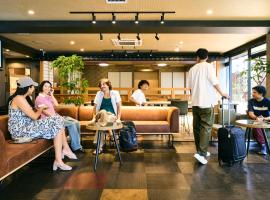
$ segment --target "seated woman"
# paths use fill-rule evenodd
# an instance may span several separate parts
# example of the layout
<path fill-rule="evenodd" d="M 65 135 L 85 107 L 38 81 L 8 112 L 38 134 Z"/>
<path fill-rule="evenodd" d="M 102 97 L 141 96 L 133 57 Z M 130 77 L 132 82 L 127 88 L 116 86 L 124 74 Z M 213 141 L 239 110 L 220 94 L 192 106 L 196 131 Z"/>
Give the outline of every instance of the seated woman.
<path fill-rule="evenodd" d="M 120 120 L 121 114 L 121 99 L 120 95 L 118 91 L 112 90 L 112 86 L 110 81 L 107 79 L 101 79 L 99 83 L 99 85 L 100 91 L 98 91 L 95 97 L 94 103 L 93 114 L 93 120 L 91 121 L 95 121 L 95 117 L 98 111 L 103 110 L 107 110 L 105 111 L 110 112 L 116 115 L 117 119 L 116 122 L 118 123 L 122 121 Z M 98 153 L 102 153 L 103 149 L 104 139 L 104 137 L 100 137 L 103 139 L 101 139 L 100 148 Z M 94 143 L 97 143 L 97 132 L 94 139 Z M 96 150 L 92 153 L 96 155 Z"/>
<path fill-rule="evenodd" d="M 131 97 L 130 100 L 136 104 L 136 105 L 141 106 L 145 106 L 146 101 L 145 94 L 144 94 L 147 89 L 148 91 L 149 86 L 149 82 L 146 80 L 141 80 L 138 84 L 138 89 L 134 91 L 134 92 Z"/>
<path fill-rule="evenodd" d="M 64 123 L 63 118 L 58 115 L 56 115 L 43 119 L 39 119 L 41 114 L 47 108 L 44 104 L 39 106 L 35 112 L 34 105 L 30 97 L 35 90 L 34 86 L 38 86 L 39 85 L 29 77 L 23 77 L 17 81 L 17 87 L 16 91 L 9 99 L 8 106 L 9 104 L 9 112 L 8 129 L 10 133 L 12 138 L 29 137 L 35 139 L 41 138 L 46 139 L 53 139 L 55 151 L 55 159 L 53 165 L 53 170 L 55 171 L 59 168 L 62 170 L 70 170 L 73 168 L 65 164 L 62 160 L 62 155 L 65 155 L 73 159 L 74 155 L 68 145 L 64 131 Z"/>
<path fill-rule="evenodd" d="M 266 88 L 263 86 L 257 86 L 252 88 L 252 94 L 253 98 L 248 101 L 248 116 L 252 119 L 259 121 L 266 120 L 270 120 L 270 112 L 269 114 L 270 106 L 270 101 L 269 99 L 265 97 L 266 93 Z M 261 149 L 258 153 L 262 155 L 266 155 L 267 154 L 265 142 L 262 129 L 258 128 L 254 128 L 253 131 L 253 135 L 261 147 Z"/>
<path fill-rule="evenodd" d="M 45 110 L 42 112 L 41 117 L 42 118 L 49 116 L 52 116 L 56 114 L 54 107 L 54 106 L 58 106 L 58 103 L 54 96 L 54 91 L 52 88 L 52 84 L 48 81 L 43 81 L 40 85 L 39 90 L 39 94 L 35 102 L 36 107 L 44 104 L 49 108 Z M 71 147 L 73 151 L 80 152 L 84 152 L 84 150 L 80 142 L 80 123 L 76 120 L 70 117 L 64 117 L 64 125 L 68 130 L 71 140 Z"/>

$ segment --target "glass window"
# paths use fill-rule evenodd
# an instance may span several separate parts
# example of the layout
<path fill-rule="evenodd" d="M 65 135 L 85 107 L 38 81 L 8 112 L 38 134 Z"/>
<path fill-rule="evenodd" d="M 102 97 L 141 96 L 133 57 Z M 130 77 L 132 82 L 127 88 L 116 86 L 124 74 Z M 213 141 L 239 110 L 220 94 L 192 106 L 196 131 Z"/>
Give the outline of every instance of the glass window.
<path fill-rule="evenodd" d="M 247 52 L 243 53 L 238 55 L 232 58 L 231 68 L 232 72 L 232 78 L 231 82 L 232 86 L 232 98 L 231 96 L 233 103 L 239 104 L 237 106 L 237 112 L 245 114 L 247 109 L 248 95 L 248 78 L 246 75 L 244 76 L 240 73 L 248 70 L 248 60 L 247 62 L 248 57 Z"/>
<path fill-rule="evenodd" d="M 255 54 L 263 51 L 266 51 L 266 44 L 266 43 L 253 48 L 251 48 L 251 54 Z"/>
<path fill-rule="evenodd" d="M 258 75 L 261 77 L 255 77 L 255 81 L 254 78 L 251 78 L 251 88 L 259 84 L 265 86 L 266 88 L 266 73 L 265 72 L 261 73 L 256 75 Z M 251 77 L 254 77 L 255 73 L 251 70 Z M 261 57 L 260 58 L 265 60 L 266 62 L 266 55 Z M 252 68 L 253 64 L 254 61 L 251 62 L 251 66 Z"/>

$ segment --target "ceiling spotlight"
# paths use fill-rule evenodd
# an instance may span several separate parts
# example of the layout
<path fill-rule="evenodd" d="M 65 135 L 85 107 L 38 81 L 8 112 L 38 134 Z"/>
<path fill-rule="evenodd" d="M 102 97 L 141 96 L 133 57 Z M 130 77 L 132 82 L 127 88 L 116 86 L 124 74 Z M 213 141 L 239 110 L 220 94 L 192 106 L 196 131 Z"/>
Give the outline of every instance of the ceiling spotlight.
<path fill-rule="evenodd" d="M 156 33 L 155 38 L 157 40 L 161 39 L 158 37 L 158 33 Z"/>
<path fill-rule="evenodd" d="M 136 38 L 138 39 L 136 40 L 141 40 L 138 32 Z"/>
<path fill-rule="evenodd" d="M 180 41 L 179 44 L 181 45 L 185 42 L 182 41 Z"/>
<path fill-rule="evenodd" d="M 114 13 L 112 13 L 112 23 L 115 24 L 116 24 L 116 17 Z"/>
<path fill-rule="evenodd" d="M 135 24 L 139 24 L 139 14 L 138 12 L 135 16 L 135 21 L 134 22 Z"/>
<path fill-rule="evenodd" d="M 162 13 L 160 23 L 163 24 L 165 23 L 164 18 L 164 13 Z"/>
<path fill-rule="evenodd" d="M 8 52 L 11 50 L 7 49 L 4 51 Z"/>
<path fill-rule="evenodd" d="M 213 10 L 209 9 L 206 11 L 207 15 L 212 15 L 213 14 Z"/>
<path fill-rule="evenodd" d="M 138 58 L 140 56 L 139 51 L 139 49 L 137 54 Z"/>
<path fill-rule="evenodd" d="M 100 41 L 103 41 L 103 36 L 101 32 L 100 35 Z"/>
<path fill-rule="evenodd" d="M 150 52 L 150 57 L 152 57 L 152 49 Z"/>
<path fill-rule="evenodd" d="M 179 46 L 178 48 L 177 46 L 174 50 L 175 52 L 179 52 L 180 50 Z"/>
<path fill-rule="evenodd" d="M 159 68 L 160 67 L 164 67 L 168 65 L 165 63 L 158 63 Z"/>
<path fill-rule="evenodd" d="M 36 13 L 32 10 L 28 10 L 28 14 L 30 15 L 34 15 Z"/>
<path fill-rule="evenodd" d="M 114 55 L 112 50 L 111 55 L 112 58 Z"/>
<path fill-rule="evenodd" d="M 119 41 L 120 39 L 121 41 L 121 37 L 119 32 L 117 37 Z"/>
<path fill-rule="evenodd" d="M 24 57 L 28 58 L 31 56 L 27 55 Z"/>
<path fill-rule="evenodd" d="M 94 13 L 92 13 L 92 24 L 96 24 L 96 17 Z"/>
<path fill-rule="evenodd" d="M 110 65 L 107 63 L 99 63 L 100 68 L 101 67 L 106 67 Z"/>
<path fill-rule="evenodd" d="M 73 45 L 76 43 L 74 41 L 70 41 L 70 44 Z"/>
<path fill-rule="evenodd" d="M 81 48 L 80 51 L 83 52 L 84 52 L 84 48 Z"/>
<path fill-rule="evenodd" d="M 125 55 L 127 58 L 127 51 L 125 51 Z"/>

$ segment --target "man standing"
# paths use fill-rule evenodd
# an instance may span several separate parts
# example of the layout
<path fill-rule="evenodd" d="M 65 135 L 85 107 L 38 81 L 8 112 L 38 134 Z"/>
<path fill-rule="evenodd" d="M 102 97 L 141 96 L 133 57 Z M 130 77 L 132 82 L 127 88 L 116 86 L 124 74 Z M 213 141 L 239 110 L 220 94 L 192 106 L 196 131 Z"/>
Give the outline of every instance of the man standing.
<path fill-rule="evenodd" d="M 216 103 L 216 96 L 215 89 L 222 96 L 228 98 L 228 95 L 222 92 L 218 83 L 216 76 L 215 71 L 212 65 L 206 62 L 208 58 L 208 50 L 201 48 L 196 51 L 197 60 L 197 64 L 192 67 L 189 72 L 188 82 L 187 83 L 189 88 L 191 88 L 192 103 L 193 123 L 193 130 L 196 148 L 197 152 L 194 156 L 199 162 L 203 164 L 207 164 L 206 156 L 210 156 L 210 153 L 206 150 L 208 150 L 209 138 L 211 131 L 213 123 L 213 107 Z"/>

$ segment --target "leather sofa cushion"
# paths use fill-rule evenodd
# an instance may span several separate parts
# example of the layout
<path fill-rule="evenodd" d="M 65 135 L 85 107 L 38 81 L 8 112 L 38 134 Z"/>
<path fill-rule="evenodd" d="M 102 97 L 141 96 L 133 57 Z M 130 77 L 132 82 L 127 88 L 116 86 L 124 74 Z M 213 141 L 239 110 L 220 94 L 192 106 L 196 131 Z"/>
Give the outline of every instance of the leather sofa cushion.
<path fill-rule="evenodd" d="M 6 141 L 6 151 L 8 166 L 8 171 L 11 171 L 26 163 L 28 161 L 42 152 L 47 149 L 48 149 L 53 146 L 53 144 L 52 140 L 38 139 L 39 140 L 34 140 L 34 141 L 30 143 L 18 144 L 11 144 Z"/>
<path fill-rule="evenodd" d="M 59 105 L 61 106 L 57 106 L 55 109 L 58 114 L 62 116 L 67 116 L 71 117 L 75 119 L 77 119 L 78 115 L 78 108 L 77 106 L 65 105 Z"/>
<path fill-rule="evenodd" d="M 92 120 L 93 116 L 93 106 L 80 106 L 79 109 L 79 121 L 88 121 Z"/>
<path fill-rule="evenodd" d="M 159 107 L 143 107 L 129 106 L 125 106 L 121 111 L 121 120 L 140 121 L 167 121 L 168 110 L 165 106 L 165 108 Z"/>
<path fill-rule="evenodd" d="M 133 121 L 136 127 L 136 131 L 139 133 L 153 133 L 153 129 L 154 131 L 154 133 L 169 133 L 170 131 L 170 127 L 168 122 L 166 121 Z"/>

